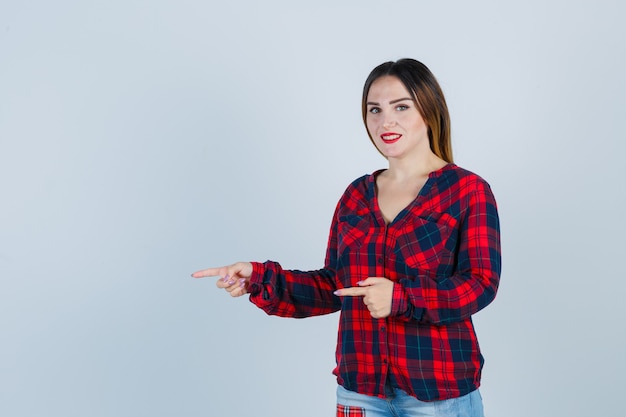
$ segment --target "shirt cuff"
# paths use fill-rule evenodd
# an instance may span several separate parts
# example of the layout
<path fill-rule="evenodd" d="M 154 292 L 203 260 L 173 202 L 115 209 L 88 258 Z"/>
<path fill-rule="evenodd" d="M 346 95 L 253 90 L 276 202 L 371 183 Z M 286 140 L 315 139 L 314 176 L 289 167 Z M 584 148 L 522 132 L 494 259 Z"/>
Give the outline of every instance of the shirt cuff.
<path fill-rule="evenodd" d="M 408 295 L 403 286 L 399 282 L 395 282 L 393 287 L 392 300 L 391 311 L 390 316 L 404 316 L 408 311 L 410 305 Z"/>
<path fill-rule="evenodd" d="M 252 266 L 252 273 L 249 282 L 248 288 L 247 290 L 249 294 L 253 296 L 257 294 L 262 291 L 263 285 L 263 279 L 265 272 L 265 266 L 263 263 L 255 262 L 251 262 Z"/>

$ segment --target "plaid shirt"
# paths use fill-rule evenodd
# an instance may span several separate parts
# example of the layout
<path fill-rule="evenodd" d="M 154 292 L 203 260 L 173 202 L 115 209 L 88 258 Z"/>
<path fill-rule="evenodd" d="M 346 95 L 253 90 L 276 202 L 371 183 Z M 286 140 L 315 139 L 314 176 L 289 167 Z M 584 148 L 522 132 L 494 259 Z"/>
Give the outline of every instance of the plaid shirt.
<path fill-rule="evenodd" d="M 332 222 L 324 268 L 314 271 L 285 270 L 276 262 L 254 263 L 249 288 L 250 300 L 268 314 L 298 318 L 326 314 L 341 310 L 336 356 L 337 366 L 333 372 L 342 386 L 349 390 L 372 396 L 385 397 L 385 386 L 390 376 L 398 387 L 421 400 L 440 400 L 463 396 L 479 387 L 483 360 L 470 316 L 489 304 L 496 295 L 501 267 L 499 224 L 496 204 L 489 185 L 478 176 L 453 164 L 449 164 L 431 174 L 415 200 L 387 225 L 377 205 L 375 179 L 379 171 L 355 180 L 347 189 L 338 204 Z M 352 287 L 367 277 L 386 277 L 394 282 L 391 315 L 383 319 L 373 319 L 360 297 L 337 297 L 332 292 L 339 288 Z"/>

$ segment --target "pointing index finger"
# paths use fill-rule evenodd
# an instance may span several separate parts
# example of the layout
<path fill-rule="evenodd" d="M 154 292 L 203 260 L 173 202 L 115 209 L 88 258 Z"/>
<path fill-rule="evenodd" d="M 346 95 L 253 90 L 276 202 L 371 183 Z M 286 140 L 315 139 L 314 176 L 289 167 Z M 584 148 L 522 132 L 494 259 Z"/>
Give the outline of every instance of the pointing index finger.
<path fill-rule="evenodd" d="M 224 268 L 210 268 L 202 270 L 193 273 L 191 276 L 195 278 L 199 278 L 215 276 L 221 276 L 220 271 L 220 270 Z"/>
<path fill-rule="evenodd" d="M 348 287 L 350 288 L 346 288 L 340 289 L 334 292 L 335 295 L 340 296 L 362 296 L 366 295 L 367 290 L 366 288 L 356 287 Z"/>

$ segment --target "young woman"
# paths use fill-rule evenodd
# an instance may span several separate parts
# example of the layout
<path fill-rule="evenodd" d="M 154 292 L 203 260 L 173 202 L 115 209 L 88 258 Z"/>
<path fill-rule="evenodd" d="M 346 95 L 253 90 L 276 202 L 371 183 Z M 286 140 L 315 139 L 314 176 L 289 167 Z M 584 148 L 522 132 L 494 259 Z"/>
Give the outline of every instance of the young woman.
<path fill-rule="evenodd" d="M 236 297 L 249 293 L 251 301 L 269 314 L 287 317 L 303 317 L 340 312 L 335 374 L 337 378 L 337 416 L 483 416 L 482 400 L 478 391 L 483 363 L 471 317 L 495 299 L 501 268 L 499 224 L 496 203 L 489 186 L 482 178 L 455 165 L 452 160 L 449 116 L 444 96 L 438 82 L 426 66 L 416 60 L 404 59 L 384 63 L 374 69 L 365 82 L 362 105 L 363 118 L 370 140 L 388 161 L 388 168 L 357 179 L 348 187 L 338 203 L 332 222 L 324 267 L 315 271 L 284 270 L 277 262 L 243 262 L 196 272 L 193 277 L 220 276 L 217 285 Z"/>

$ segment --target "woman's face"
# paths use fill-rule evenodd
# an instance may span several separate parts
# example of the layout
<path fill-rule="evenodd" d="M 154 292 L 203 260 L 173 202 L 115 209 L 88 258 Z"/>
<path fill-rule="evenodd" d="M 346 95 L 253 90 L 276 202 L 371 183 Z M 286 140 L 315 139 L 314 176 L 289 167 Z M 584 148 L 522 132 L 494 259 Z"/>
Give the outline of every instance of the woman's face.
<path fill-rule="evenodd" d="M 400 158 L 407 155 L 422 152 L 430 152 L 430 147 L 428 137 L 428 128 L 404 84 L 397 78 L 393 76 L 384 76 L 373 82 L 369 90 L 366 103 L 367 107 L 366 123 L 369 133 L 380 152 L 388 158 Z"/>

